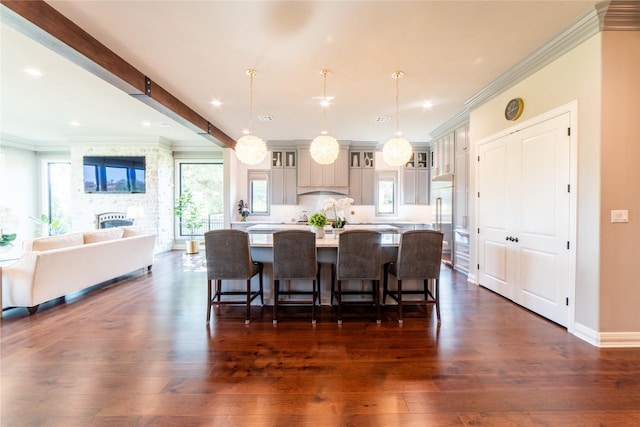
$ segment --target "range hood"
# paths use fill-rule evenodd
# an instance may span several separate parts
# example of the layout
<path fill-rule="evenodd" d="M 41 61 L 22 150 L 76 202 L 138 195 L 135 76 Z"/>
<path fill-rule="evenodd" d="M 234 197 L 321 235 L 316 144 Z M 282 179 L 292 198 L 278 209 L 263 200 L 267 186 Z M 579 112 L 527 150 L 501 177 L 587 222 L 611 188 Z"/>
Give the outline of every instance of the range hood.
<path fill-rule="evenodd" d="M 316 194 L 320 195 L 325 194 L 330 194 L 349 195 L 349 187 L 327 187 L 305 186 L 297 186 L 297 195 L 310 194 Z"/>

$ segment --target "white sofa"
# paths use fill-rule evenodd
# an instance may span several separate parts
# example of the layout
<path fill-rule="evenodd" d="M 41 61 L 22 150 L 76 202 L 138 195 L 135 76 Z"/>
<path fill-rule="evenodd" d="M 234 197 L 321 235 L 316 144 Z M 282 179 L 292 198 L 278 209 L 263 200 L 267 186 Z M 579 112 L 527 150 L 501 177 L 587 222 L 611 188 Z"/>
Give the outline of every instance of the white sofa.
<path fill-rule="evenodd" d="M 14 263 L 1 269 L 2 299 L 2 307 L 27 307 L 32 315 L 41 303 L 69 294 L 143 268 L 151 269 L 153 261 L 155 235 L 143 233 L 134 227 L 118 227 L 105 229 L 39 238 L 23 242 L 23 255 Z"/>

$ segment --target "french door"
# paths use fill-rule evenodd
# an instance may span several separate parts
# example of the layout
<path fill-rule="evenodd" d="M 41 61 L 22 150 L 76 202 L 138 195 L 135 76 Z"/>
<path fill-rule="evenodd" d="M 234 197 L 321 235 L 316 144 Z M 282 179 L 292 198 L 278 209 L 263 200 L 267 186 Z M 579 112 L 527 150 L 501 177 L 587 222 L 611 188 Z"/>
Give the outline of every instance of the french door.
<path fill-rule="evenodd" d="M 479 146 L 478 183 L 478 218 L 479 230 L 478 239 L 479 283 L 484 286 L 543 316 L 566 327 L 569 320 L 568 300 L 570 289 L 570 187 L 570 139 L 568 135 L 570 124 L 570 114 L 566 113 Z"/>

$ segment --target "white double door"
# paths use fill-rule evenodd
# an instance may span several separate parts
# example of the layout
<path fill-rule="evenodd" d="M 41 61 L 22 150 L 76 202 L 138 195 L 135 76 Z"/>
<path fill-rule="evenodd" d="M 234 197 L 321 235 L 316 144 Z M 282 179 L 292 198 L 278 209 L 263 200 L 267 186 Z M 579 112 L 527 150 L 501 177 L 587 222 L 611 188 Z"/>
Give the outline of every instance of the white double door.
<path fill-rule="evenodd" d="M 571 116 L 567 113 L 478 146 L 479 161 L 478 166 L 478 222 L 479 226 L 478 245 L 479 283 L 484 286 L 557 323 L 567 327 L 569 319 L 570 265 L 570 139 L 568 132 Z"/>

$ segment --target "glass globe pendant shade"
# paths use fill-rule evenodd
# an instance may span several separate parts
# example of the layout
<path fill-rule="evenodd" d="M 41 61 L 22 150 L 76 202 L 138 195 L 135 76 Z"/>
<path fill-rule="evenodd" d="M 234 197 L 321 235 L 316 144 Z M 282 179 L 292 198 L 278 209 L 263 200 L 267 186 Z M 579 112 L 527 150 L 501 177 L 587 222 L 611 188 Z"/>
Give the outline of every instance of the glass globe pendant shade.
<path fill-rule="evenodd" d="M 337 140 L 325 131 L 324 131 L 313 140 L 310 146 L 310 154 L 313 160 L 320 164 L 324 165 L 333 163 L 338 158 L 340 146 Z"/>
<path fill-rule="evenodd" d="M 243 163 L 249 165 L 254 165 L 260 163 L 265 158 L 267 150 L 266 143 L 260 138 L 251 134 L 249 134 L 242 137 L 236 142 L 235 151 L 236 157 Z"/>
<path fill-rule="evenodd" d="M 383 158 L 386 163 L 392 166 L 401 166 L 405 164 L 410 160 L 412 153 L 412 146 L 407 140 L 399 136 L 396 136 L 385 143 L 383 147 Z"/>

